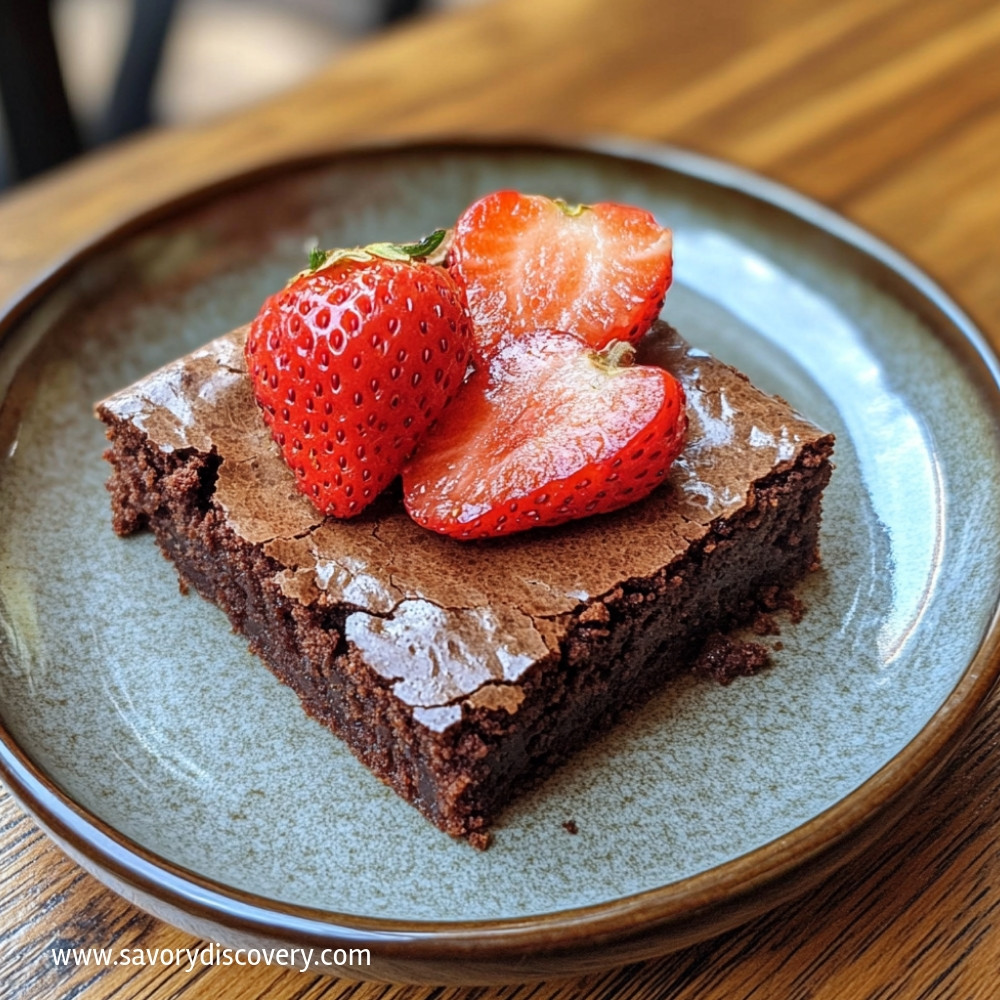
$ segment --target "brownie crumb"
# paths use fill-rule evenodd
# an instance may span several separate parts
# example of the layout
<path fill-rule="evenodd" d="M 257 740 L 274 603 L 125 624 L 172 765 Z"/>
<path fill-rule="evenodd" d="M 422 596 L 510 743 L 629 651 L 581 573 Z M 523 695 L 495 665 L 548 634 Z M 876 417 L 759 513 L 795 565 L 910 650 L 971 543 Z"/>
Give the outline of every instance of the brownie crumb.
<path fill-rule="evenodd" d="M 807 608 L 789 587 L 771 586 L 761 589 L 758 596 L 759 603 L 769 611 L 776 611 L 783 610 L 789 612 L 790 618 L 793 624 L 797 624 L 802 618 Z"/>
<path fill-rule="evenodd" d="M 773 615 L 766 613 L 761 613 L 756 618 L 751 625 L 751 630 L 755 635 L 764 636 L 780 635 L 780 627 Z"/>
<path fill-rule="evenodd" d="M 779 652 L 784 649 L 784 645 L 782 641 L 779 640 L 774 643 L 772 647 L 775 652 Z"/>
<path fill-rule="evenodd" d="M 698 676 L 709 677 L 726 686 L 739 676 L 750 676 L 757 673 L 769 664 L 769 654 L 767 648 L 757 643 L 740 641 L 721 634 L 714 634 L 707 639 L 701 653 L 692 668 L 692 673 Z"/>
<path fill-rule="evenodd" d="M 579 831 L 578 827 L 575 821 L 571 819 L 562 824 L 563 828 L 570 834 L 576 835 Z"/>
<path fill-rule="evenodd" d="M 492 835 L 487 832 L 475 831 L 466 834 L 466 838 L 471 846 L 478 850 L 483 851 L 487 850 L 492 842 Z"/>

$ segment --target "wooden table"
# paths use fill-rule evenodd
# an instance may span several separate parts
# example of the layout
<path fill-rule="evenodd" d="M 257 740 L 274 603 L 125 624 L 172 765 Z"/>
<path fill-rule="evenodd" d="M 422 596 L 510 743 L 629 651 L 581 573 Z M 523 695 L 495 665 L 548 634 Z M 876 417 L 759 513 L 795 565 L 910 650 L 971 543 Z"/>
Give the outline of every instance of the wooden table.
<path fill-rule="evenodd" d="M 402 136 L 493 134 L 556 136 L 620 134 L 676 143 L 747 165 L 816 197 L 889 240 L 936 276 L 976 318 L 996 347 L 1000 344 L 1000 9 L 994 0 L 565 0 L 502 0 L 397 29 L 354 51 L 304 86 L 264 105 L 201 128 L 162 132 L 99 154 L 0 200 L 0 306 L 32 283 L 77 243 L 120 218 L 183 189 L 286 154 Z M 583 979 L 474 992 L 475 997 L 520 997 L 823 998 L 839 1000 L 996 997 L 1000 988 L 1000 788 L 1000 704 L 995 698 L 947 771 L 892 833 L 808 899 L 786 906 L 744 928 L 662 960 Z M 54 970 L 43 951 L 56 943 L 85 947 L 194 947 L 197 942 L 115 897 L 64 857 L 4 794 L 0 797 L 0 995 L 19 998 L 56 997 L 371 998 L 461 997 L 465 991 L 353 984 L 291 971 L 212 968 L 200 975 L 161 967 Z"/>

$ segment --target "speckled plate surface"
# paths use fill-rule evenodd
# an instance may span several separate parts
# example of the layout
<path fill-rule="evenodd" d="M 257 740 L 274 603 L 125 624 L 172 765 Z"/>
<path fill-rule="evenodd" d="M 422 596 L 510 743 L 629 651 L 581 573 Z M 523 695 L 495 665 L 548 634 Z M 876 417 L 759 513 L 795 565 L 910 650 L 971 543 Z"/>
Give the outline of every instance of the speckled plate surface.
<path fill-rule="evenodd" d="M 875 834 L 945 757 L 994 681 L 1000 569 L 1000 439 L 996 361 L 967 319 L 928 279 L 871 237 L 804 199 L 735 169 L 675 151 L 632 150 L 632 155 L 556 148 L 452 145 L 382 150 L 275 169 L 133 222 L 77 255 L 0 326 L 0 765 L 15 794 L 70 853 L 112 886 L 163 917 L 218 940 L 366 945 L 374 964 L 338 973 L 426 981 L 508 979 L 587 970 L 656 953 L 722 929 L 801 889 Z M 663 313 L 692 342 L 722 357 L 837 435 L 837 471 L 825 497 L 823 567 L 800 591 L 810 611 L 798 626 L 785 623 L 773 670 L 725 688 L 693 679 L 680 680 L 507 811 L 486 854 L 449 840 L 369 775 L 246 650 L 218 610 L 196 597 L 184 597 L 149 535 L 121 541 L 110 531 L 102 430 L 91 414 L 94 400 L 251 317 L 266 294 L 299 268 L 306 243 L 349 244 L 416 236 L 450 220 L 481 192 L 509 186 L 585 201 L 616 199 L 646 206 L 675 231 L 676 279 Z"/>

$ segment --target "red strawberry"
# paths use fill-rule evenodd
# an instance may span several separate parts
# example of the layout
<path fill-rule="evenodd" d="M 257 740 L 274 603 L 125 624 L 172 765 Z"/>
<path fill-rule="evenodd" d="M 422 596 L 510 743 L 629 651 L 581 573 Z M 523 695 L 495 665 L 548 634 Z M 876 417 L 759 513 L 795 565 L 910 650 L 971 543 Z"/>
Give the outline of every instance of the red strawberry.
<path fill-rule="evenodd" d="M 617 339 L 637 343 L 657 317 L 672 276 L 672 240 L 670 231 L 659 226 L 650 212 L 610 202 L 571 206 L 562 201 L 506 190 L 487 195 L 468 208 L 457 221 L 448 258 L 449 268 L 464 291 L 473 318 L 475 339 L 482 355 L 487 356 L 506 332 L 521 334 L 544 328 L 572 331 L 598 350 Z"/>
<path fill-rule="evenodd" d="M 620 341 L 599 354 L 575 336 L 549 330 L 502 339 L 487 368 L 474 372 L 442 421 L 427 434 L 403 472 L 404 503 L 412 517 L 427 528 L 459 538 L 491 537 L 617 509 L 642 498 L 660 483 L 681 448 L 687 425 L 682 387 L 664 368 L 631 365 L 633 349 Z"/>
<path fill-rule="evenodd" d="M 441 230 L 423 244 L 410 246 L 378 244 L 363 248 L 314 253 L 309 269 L 267 300 L 249 330 L 245 350 L 253 391 L 273 436 L 296 477 L 299 487 L 323 513 L 348 518 L 359 514 L 399 472 L 421 436 L 459 388 L 466 373 L 471 339 L 470 324 L 461 293 L 445 270 L 420 260 L 436 248 L 444 234 Z"/>

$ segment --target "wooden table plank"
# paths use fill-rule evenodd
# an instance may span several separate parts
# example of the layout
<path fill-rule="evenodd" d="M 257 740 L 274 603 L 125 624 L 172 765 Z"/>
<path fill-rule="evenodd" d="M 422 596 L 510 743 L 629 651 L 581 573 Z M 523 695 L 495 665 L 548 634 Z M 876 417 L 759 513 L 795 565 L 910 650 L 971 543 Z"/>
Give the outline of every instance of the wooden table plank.
<path fill-rule="evenodd" d="M 1000 159 L 1000 106 L 994 105 L 969 117 L 955 130 L 913 162 L 849 201 L 847 208 L 852 215 L 893 241 L 942 281 L 974 315 L 994 344 L 1000 343 Z"/>
<path fill-rule="evenodd" d="M 735 160 L 756 168 L 778 163 L 803 147 L 832 140 L 859 120 L 874 114 L 891 114 L 896 101 L 931 84 L 1000 42 L 1000 9 L 991 4 L 967 19 L 948 26 L 940 25 L 942 11 L 951 9 L 937 3 L 907 8 L 913 12 L 934 13 L 939 17 L 921 19 L 928 22 L 928 34 L 909 45 L 911 21 L 893 14 L 864 23 L 851 36 L 811 58 L 805 94 L 802 73 L 774 80 L 767 94 L 750 94 L 727 106 L 727 116 L 717 123 L 726 138 L 726 149 Z"/>
<path fill-rule="evenodd" d="M 696 5 L 673 0 L 507 0 L 396 30 L 346 56 L 303 87 L 252 110 L 199 128 L 162 133 L 107 151 L 0 201 L 0 303 L 7 301 L 83 237 L 179 191 L 280 156 L 373 140 L 437 134 L 621 134 L 670 141 L 744 163 L 814 194 L 887 238 L 936 274 L 976 316 L 993 342 L 1000 345 L 999 255 L 1000 207 L 1000 11 L 992 0 L 706 0 Z M 194 973 L 162 968 L 55 969 L 44 951 L 58 941 L 76 947 L 194 948 L 203 943 L 135 910 L 65 858 L 3 794 L 0 800 L 0 994 L 17 998 L 197 997 L 449 998 L 469 997 L 549 1000 L 588 997 L 867 1000 L 992 999 L 1000 970 L 1000 755 L 1000 703 L 993 701 L 954 761 L 897 829 L 815 893 L 739 930 L 661 960 L 576 980 L 474 991 L 358 984 L 288 971 L 213 968 Z"/>

